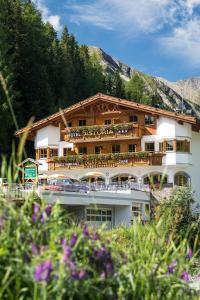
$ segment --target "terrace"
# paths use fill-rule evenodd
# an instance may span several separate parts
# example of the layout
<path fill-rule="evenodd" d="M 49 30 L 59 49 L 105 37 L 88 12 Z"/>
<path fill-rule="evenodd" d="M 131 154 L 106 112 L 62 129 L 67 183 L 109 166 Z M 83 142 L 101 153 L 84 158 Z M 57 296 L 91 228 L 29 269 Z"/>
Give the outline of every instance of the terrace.
<path fill-rule="evenodd" d="M 143 130 L 143 127 L 137 124 L 129 123 L 123 123 L 119 124 L 100 125 L 88 126 L 84 126 L 67 128 L 61 132 L 64 133 L 64 140 L 69 142 L 80 143 L 86 142 L 93 141 L 101 139 L 101 141 L 106 140 L 118 139 L 123 140 L 136 138 L 135 139 L 141 138 Z"/>
<path fill-rule="evenodd" d="M 104 168 L 111 167 L 128 166 L 147 165 L 162 165 L 162 159 L 164 155 L 163 153 L 136 152 L 127 152 L 125 153 L 115 153 L 101 154 L 79 155 L 72 155 L 64 157 L 55 157 L 51 158 L 48 162 L 48 170 L 57 170 L 65 168 L 71 169 L 86 168 L 99 168 L 106 167 Z"/>

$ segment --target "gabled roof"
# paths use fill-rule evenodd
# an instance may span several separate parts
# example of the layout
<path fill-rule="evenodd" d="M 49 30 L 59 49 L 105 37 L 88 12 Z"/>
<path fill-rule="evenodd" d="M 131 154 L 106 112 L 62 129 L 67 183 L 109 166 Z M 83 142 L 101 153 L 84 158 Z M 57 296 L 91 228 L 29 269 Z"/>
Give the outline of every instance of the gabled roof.
<path fill-rule="evenodd" d="M 20 163 L 20 166 L 26 164 L 28 162 L 32 162 L 34 164 L 39 166 L 40 165 L 42 164 L 40 163 L 36 160 L 31 158 L 28 158 L 26 159 Z"/>
<path fill-rule="evenodd" d="M 138 103 L 128 100 L 126 100 L 99 93 L 95 95 L 77 103 L 65 109 L 51 115 L 32 124 L 31 128 L 29 128 L 30 131 L 38 130 L 38 129 L 46 126 L 49 124 L 62 118 L 63 115 L 68 115 L 66 114 L 71 113 L 81 108 L 98 100 L 109 102 L 114 104 L 126 106 L 126 107 L 131 109 L 135 109 L 142 112 L 150 114 L 162 116 L 184 122 L 194 125 L 198 126 L 200 129 L 200 124 L 195 117 L 190 116 L 161 109 Z M 29 129 L 25 127 L 23 128 L 18 130 L 14 135 L 19 136 Z"/>

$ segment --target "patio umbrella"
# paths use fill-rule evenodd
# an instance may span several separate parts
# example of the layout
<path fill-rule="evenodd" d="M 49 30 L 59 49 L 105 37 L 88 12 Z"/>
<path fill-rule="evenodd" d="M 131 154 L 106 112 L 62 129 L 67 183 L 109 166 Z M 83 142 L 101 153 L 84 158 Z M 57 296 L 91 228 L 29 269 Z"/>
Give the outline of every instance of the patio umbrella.
<path fill-rule="evenodd" d="M 47 177 L 47 174 L 42 174 L 38 175 L 38 178 L 41 179 L 47 179 L 48 175 Z"/>
<path fill-rule="evenodd" d="M 99 172 L 88 172 L 90 173 L 86 173 L 85 176 L 86 177 L 90 178 L 89 179 L 89 184 L 91 184 L 91 179 L 94 178 L 96 179 L 100 177 L 103 177 L 103 174 Z"/>
<path fill-rule="evenodd" d="M 53 179 L 64 178 L 68 177 L 66 175 L 62 174 L 52 174 L 47 176 L 49 177 L 47 178 Z"/>
<path fill-rule="evenodd" d="M 86 173 L 85 176 L 88 177 L 103 177 L 103 174 L 99 172 L 88 172 L 90 173 Z"/>

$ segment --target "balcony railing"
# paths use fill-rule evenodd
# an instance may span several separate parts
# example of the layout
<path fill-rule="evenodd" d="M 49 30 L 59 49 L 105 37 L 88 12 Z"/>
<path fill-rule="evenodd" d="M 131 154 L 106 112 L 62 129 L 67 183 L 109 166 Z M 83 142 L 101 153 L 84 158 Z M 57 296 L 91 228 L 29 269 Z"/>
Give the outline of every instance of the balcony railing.
<path fill-rule="evenodd" d="M 164 154 L 160 153 L 156 153 L 142 152 L 133 153 L 129 152 L 130 153 L 119 153 L 101 154 L 79 155 L 74 155 L 63 157 L 55 157 L 48 161 L 48 166 L 49 170 L 55 170 L 65 168 L 71 169 L 78 168 L 104 168 L 125 166 L 146 165 L 162 165 L 162 159 Z"/>
<path fill-rule="evenodd" d="M 121 139 L 132 138 L 134 137 L 137 138 L 141 137 L 142 133 L 142 128 L 140 125 L 131 123 L 121 123 L 121 124 L 99 125 L 89 126 L 75 127 L 69 128 L 64 130 L 65 136 L 64 140 L 68 141 L 79 142 L 98 139 L 123 138 Z"/>

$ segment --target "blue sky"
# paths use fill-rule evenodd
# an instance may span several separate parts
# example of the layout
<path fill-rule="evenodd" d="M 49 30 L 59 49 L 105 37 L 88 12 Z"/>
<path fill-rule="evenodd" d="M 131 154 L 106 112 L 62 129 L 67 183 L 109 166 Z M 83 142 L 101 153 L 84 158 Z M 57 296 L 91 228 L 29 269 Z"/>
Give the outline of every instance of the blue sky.
<path fill-rule="evenodd" d="M 52 23 L 59 35 L 61 33 L 64 25 L 68 26 L 70 32 L 74 34 L 80 44 L 94 45 L 100 47 L 111 55 L 125 63 L 151 75 L 163 77 L 169 80 L 174 81 L 200 75 L 200 0 L 81 0 L 33 0 L 42 13 L 43 19 Z"/>

